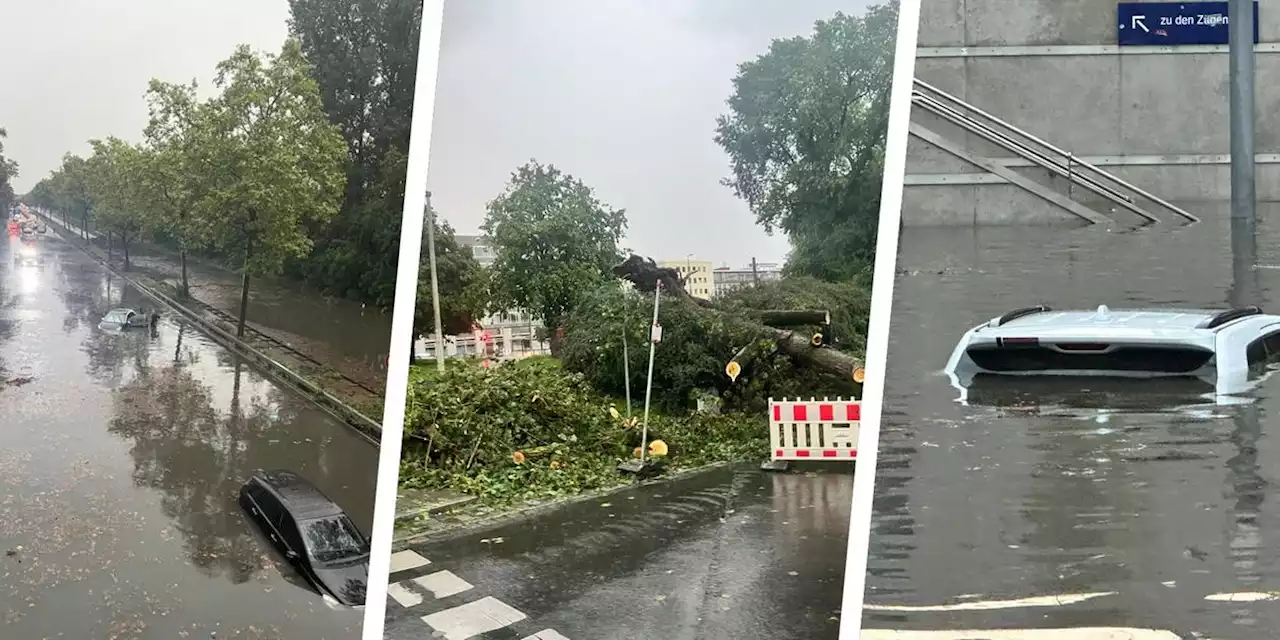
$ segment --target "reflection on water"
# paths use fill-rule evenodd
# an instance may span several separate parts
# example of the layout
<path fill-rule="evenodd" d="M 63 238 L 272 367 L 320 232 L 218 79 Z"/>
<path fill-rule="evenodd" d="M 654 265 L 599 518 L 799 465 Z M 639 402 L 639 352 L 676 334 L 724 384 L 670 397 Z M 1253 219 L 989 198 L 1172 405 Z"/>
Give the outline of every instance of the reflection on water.
<path fill-rule="evenodd" d="M 273 555 L 235 502 L 240 484 L 257 468 L 286 468 L 302 473 L 346 509 L 359 528 L 370 530 L 377 452 L 362 438 L 243 363 L 191 327 L 164 316 L 155 330 L 100 331 L 96 325 L 110 307 L 153 308 L 138 292 L 109 277 L 76 249 L 52 240 L 44 246 L 47 263 L 34 290 L 21 292 L 22 272 L 5 268 L 12 260 L 0 262 L 0 298 L 9 300 L 0 311 L 0 365 L 25 382 L 0 389 L 0 482 L 5 488 L 0 505 L 0 546 L 6 579 L 0 591 L 0 637 L 146 637 L 347 638 L 359 636 L 360 612 L 331 609 Z"/>
<path fill-rule="evenodd" d="M 866 627 L 949 628 L 1106 625 L 1193 630 L 1215 637 L 1268 637 L 1250 634 L 1280 627 L 1280 607 L 1276 603 L 1224 604 L 1204 599 L 1214 593 L 1280 590 L 1280 543 L 1280 510 L 1269 497 L 1280 447 L 1267 429 L 1280 405 L 1280 379 L 1267 377 L 1248 401 L 1222 407 L 1206 401 L 1192 381 L 1137 385 L 1122 381 L 980 380 L 962 404 L 946 376 L 938 374 L 963 333 L 973 325 L 1016 308 L 1045 303 L 1055 308 L 1190 307 L 1260 304 L 1267 310 L 1280 287 L 1280 270 L 1264 268 L 1280 261 L 1280 228 L 1261 226 L 1256 269 L 1233 265 L 1228 224 L 1207 223 L 1182 229 L 1159 227 L 1127 232 L 1045 228 L 904 229 L 901 238 L 868 570 L 867 603 L 938 604 L 965 595 L 994 598 L 1115 590 L 1116 595 L 1066 607 L 984 613 L 980 620 L 958 614 L 866 613 Z"/>

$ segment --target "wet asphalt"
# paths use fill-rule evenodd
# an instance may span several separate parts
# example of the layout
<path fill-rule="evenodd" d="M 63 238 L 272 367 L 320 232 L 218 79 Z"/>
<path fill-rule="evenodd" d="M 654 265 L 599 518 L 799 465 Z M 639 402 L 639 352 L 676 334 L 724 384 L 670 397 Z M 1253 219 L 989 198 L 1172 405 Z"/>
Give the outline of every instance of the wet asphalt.
<path fill-rule="evenodd" d="M 437 600 L 428 594 L 423 602 L 407 607 L 388 599 L 386 639 L 409 640 L 438 637 L 422 617 L 492 597 L 525 615 L 524 619 L 476 638 L 524 639 L 548 628 L 571 640 L 719 640 L 779 639 L 818 640 L 837 637 L 852 488 L 852 467 L 819 467 L 831 472 L 772 474 L 751 466 L 714 471 L 682 480 L 641 487 L 548 512 L 534 518 L 440 542 L 410 547 L 432 564 L 392 575 L 391 582 L 408 585 L 413 578 L 448 570 L 472 588 Z"/>
<path fill-rule="evenodd" d="M 240 484 L 256 468 L 289 468 L 301 472 L 337 501 L 366 533 L 371 522 L 377 458 L 374 446 L 235 358 L 194 328 L 166 315 L 156 330 L 111 334 L 96 325 L 110 307 L 153 308 L 150 302 L 77 249 L 51 235 L 37 240 L 42 266 L 16 266 L 13 259 L 17 238 L 5 238 L 0 251 L 0 481 L 5 489 L 0 500 L 0 638 L 142 638 L 346 639 L 358 637 L 362 613 L 354 610 L 333 610 L 278 562 L 234 501 Z"/>
<path fill-rule="evenodd" d="M 1056 308 L 1199 306 L 1224 307 L 1250 290 L 1272 314 L 1280 309 L 1280 228 L 1264 225 L 1259 234 L 1259 268 L 1233 269 L 1228 225 L 1208 222 L 1182 230 L 1165 226 L 1130 233 L 1058 228 L 904 229 L 896 285 L 868 567 L 863 629 L 934 630 L 1021 630 L 1014 637 L 1037 638 L 1034 629 L 1116 627 L 1162 630 L 1180 638 L 1275 638 L 1280 628 L 1280 438 L 1280 377 L 1272 376 L 1240 406 L 1213 406 L 1180 385 L 1024 384 L 985 385 L 965 407 L 940 371 L 964 330 L 1012 309 L 1043 303 Z"/>

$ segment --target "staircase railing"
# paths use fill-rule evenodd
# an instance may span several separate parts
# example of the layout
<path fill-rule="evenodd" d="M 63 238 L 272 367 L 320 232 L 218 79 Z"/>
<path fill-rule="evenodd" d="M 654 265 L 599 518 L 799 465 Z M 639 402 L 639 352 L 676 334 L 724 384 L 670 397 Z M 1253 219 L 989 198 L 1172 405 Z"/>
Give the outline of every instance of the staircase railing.
<path fill-rule="evenodd" d="M 1162 219 L 1138 204 L 1138 197 L 1189 222 L 1200 222 L 1197 216 L 1133 184 L 1119 178 L 1003 120 L 925 82 L 915 78 L 912 99 L 914 104 L 953 124 L 998 146 L 1013 154 L 1066 180 L 1070 189 L 1080 186 L 1114 204 L 1150 222 L 1158 222 Z"/>

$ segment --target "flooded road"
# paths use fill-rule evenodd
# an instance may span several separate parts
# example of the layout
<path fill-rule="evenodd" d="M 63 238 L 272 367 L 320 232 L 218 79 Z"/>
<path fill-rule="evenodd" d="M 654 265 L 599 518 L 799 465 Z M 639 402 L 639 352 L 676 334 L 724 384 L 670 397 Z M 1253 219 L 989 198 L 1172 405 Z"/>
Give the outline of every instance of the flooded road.
<path fill-rule="evenodd" d="M 1238 406 L 1197 406 L 1196 391 L 1168 385 L 1147 386 L 1143 396 L 1125 385 L 1087 389 L 1048 385 L 986 388 L 966 407 L 940 371 L 965 330 L 1010 310 L 1042 303 L 1058 309 L 1144 306 L 1225 307 L 1244 289 L 1254 290 L 1269 313 L 1280 309 L 1280 227 L 1259 230 L 1260 268 L 1233 274 L 1229 227 L 1223 222 L 1185 228 L 1162 227 L 1132 232 L 1060 228 L 904 229 L 901 238 L 869 558 L 864 628 L 920 630 L 1017 630 L 1011 637 L 1037 637 L 1031 629 L 1106 627 L 1152 629 L 1150 637 L 1271 638 L 1280 626 L 1280 417 L 1280 379 L 1268 378 L 1249 403 Z"/>
<path fill-rule="evenodd" d="M 113 278 L 78 249 L 51 237 L 37 241 L 43 265 L 19 266 L 14 263 L 15 239 L 6 238 L 0 251 L 0 435 L 0 546 L 4 580 L 0 590 L 0 638 L 357 638 L 361 612 L 331 609 L 276 562 L 235 502 L 240 483 L 257 467 L 299 470 L 347 510 L 359 527 L 368 532 L 372 515 L 377 456 L 374 447 L 303 400 L 278 387 L 189 326 L 164 316 L 153 334 L 145 330 L 114 335 L 96 327 L 110 307 L 153 308 L 148 300 Z"/>
<path fill-rule="evenodd" d="M 670 640 L 821 640 L 837 638 L 852 481 L 847 465 L 826 474 L 772 474 L 749 467 L 718 470 L 683 480 L 638 488 L 562 508 L 528 520 L 434 544 L 420 544 L 393 557 L 385 636 L 389 640 L 415 640 L 454 630 L 466 622 L 468 610 L 483 610 L 495 623 L 475 637 L 489 640 L 532 637 L 578 640 L 633 640 L 643 638 Z"/>
<path fill-rule="evenodd" d="M 391 330 L 391 314 L 348 300 L 304 290 L 267 279 L 258 279 L 252 282 L 248 318 L 255 327 L 376 390 L 385 388 L 385 368 Z M 189 262 L 188 273 L 192 296 L 205 303 L 233 314 L 238 313 L 241 287 L 240 275 L 210 262 L 193 259 Z M 180 263 L 176 255 L 154 247 L 139 245 L 131 249 L 131 264 L 137 269 L 155 278 L 176 283 L 181 281 Z M 106 240 L 95 235 L 96 241 L 105 252 Z M 61 219 L 55 216 L 53 227 L 61 229 Z"/>

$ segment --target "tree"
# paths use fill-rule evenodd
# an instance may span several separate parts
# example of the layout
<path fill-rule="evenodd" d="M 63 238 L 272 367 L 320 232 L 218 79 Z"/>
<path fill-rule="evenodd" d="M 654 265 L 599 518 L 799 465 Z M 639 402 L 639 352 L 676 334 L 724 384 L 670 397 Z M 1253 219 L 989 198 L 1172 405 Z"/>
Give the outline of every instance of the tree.
<path fill-rule="evenodd" d="M 475 321 L 483 315 L 486 309 L 486 274 L 469 249 L 458 244 L 453 228 L 435 213 L 428 202 L 427 215 L 434 217 L 437 226 L 434 235 L 442 325 L 445 335 L 454 335 L 469 332 Z M 426 231 L 424 226 L 423 255 L 418 281 L 414 326 L 414 338 L 434 333 L 434 311 L 432 299 L 430 267 L 426 255 Z"/>
<path fill-rule="evenodd" d="M 489 203 L 483 229 L 494 249 L 496 258 L 491 270 L 491 295 L 497 308 L 521 308 L 529 311 L 551 329 L 559 328 L 578 299 L 610 277 L 609 271 L 620 259 L 618 243 L 626 227 L 625 211 L 611 208 L 597 200 L 590 188 L 578 179 L 551 166 L 531 161 L 516 170 L 505 192 Z"/>
<path fill-rule="evenodd" d="M 871 265 L 874 255 L 898 7 L 897 0 L 870 8 L 863 18 L 837 13 L 832 19 L 816 23 L 812 36 L 775 40 L 767 53 L 740 65 L 728 103 L 729 113 L 718 118 L 715 140 L 731 157 L 733 177 L 725 181 L 750 207 L 758 222 L 770 231 L 781 229 L 793 245 L 788 270 L 828 280 L 846 280 Z"/>
<path fill-rule="evenodd" d="M 347 185 L 340 214 L 329 226 L 314 228 L 315 249 L 307 258 L 292 265 L 291 272 L 325 289 L 385 307 L 394 300 L 394 283 L 397 266 L 422 4 L 420 0 L 290 0 L 290 29 L 310 61 L 328 119 L 340 128 L 347 145 Z"/>
<path fill-rule="evenodd" d="M 187 161 L 202 174 L 207 190 L 201 194 L 195 210 L 209 222 L 214 246 L 229 256 L 239 256 L 243 273 L 237 335 L 243 335 L 246 323 L 251 277 L 277 273 L 286 259 L 305 256 L 311 248 L 307 225 L 326 224 L 337 212 L 344 185 L 344 146 L 339 131 L 326 120 L 315 82 L 297 40 L 288 40 L 279 55 L 258 55 L 245 46 L 238 47 L 233 56 L 218 65 L 215 84 L 222 92 L 196 111 L 191 127 Z"/>
<path fill-rule="evenodd" d="M 7 138 L 7 130 L 0 126 L 0 211 L 7 211 L 9 206 L 16 200 L 11 181 L 19 175 L 19 166 L 17 162 L 5 157 L 3 141 Z"/>
<path fill-rule="evenodd" d="M 88 238 L 89 219 L 91 208 L 87 178 L 87 164 L 85 158 L 68 153 L 63 156 L 61 167 L 52 175 L 53 191 L 57 195 L 58 209 L 76 216 L 80 220 L 82 237 Z"/>
<path fill-rule="evenodd" d="M 188 265 L 189 252 L 199 249 L 207 244 L 210 232 L 206 219 L 193 214 L 196 204 L 205 191 L 204 174 L 196 162 L 191 130 L 201 108 L 205 108 L 196 98 L 196 84 L 180 85 L 165 83 L 152 79 L 147 94 L 150 113 L 149 123 L 144 132 L 148 148 L 144 170 L 140 174 L 139 205 L 148 211 L 153 231 L 170 239 L 177 245 L 181 269 L 180 295 L 190 296 Z"/>
<path fill-rule="evenodd" d="M 124 266 L 127 271 L 130 267 L 130 246 L 143 232 L 147 225 L 139 205 L 139 177 L 145 168 L 144 151 L 117 138 L 112 137 L 104 140 L 90 140 L 94 153 L 86 162 L 86 181 L 89 197 L 98 225 L 108 231 L 108 251 L 113 237 L 120 240 L 124 258 Z"/>

